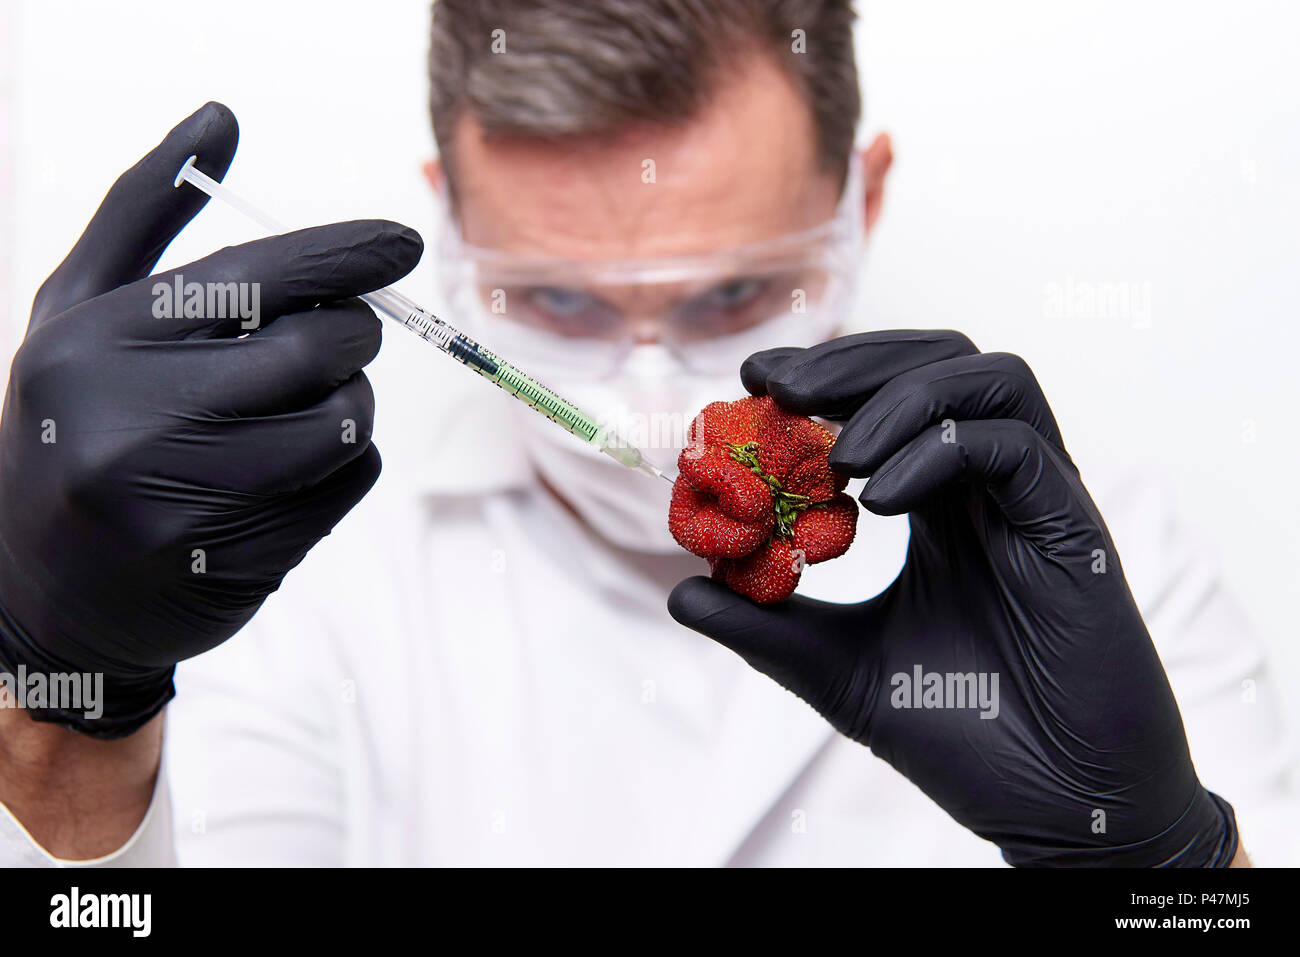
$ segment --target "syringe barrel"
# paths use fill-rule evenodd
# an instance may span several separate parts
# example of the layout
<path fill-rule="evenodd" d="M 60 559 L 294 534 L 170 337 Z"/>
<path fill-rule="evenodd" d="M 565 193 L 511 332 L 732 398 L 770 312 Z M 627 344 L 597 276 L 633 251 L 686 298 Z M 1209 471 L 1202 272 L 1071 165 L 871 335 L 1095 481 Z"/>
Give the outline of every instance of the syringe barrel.
<path fill-rule="evenodd" d="M 423 338 L 464 365 L 500 387 L 583 440 L 594 444 L 602 436 L 602 430 L 596 422 L 571 403 L 477 343 L 442 320 L 425 311 L 406 297 L 390 288 L 384 288 L 360 297 L 377 310 Z"/>

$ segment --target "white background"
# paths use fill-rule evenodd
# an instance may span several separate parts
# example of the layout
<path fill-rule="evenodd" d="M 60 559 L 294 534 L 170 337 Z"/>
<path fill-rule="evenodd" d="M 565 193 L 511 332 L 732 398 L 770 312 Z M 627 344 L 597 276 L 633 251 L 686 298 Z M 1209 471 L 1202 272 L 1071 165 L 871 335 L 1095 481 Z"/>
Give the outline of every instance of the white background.
<path fill-rule="evenodd" d="M 1146 465 L 1166 475 L 1186 521 L 1200 531 L 1270 644 L 1285 690 L 1300 676 L 1295 609 L 1300 593 L 1300 503 L 1296 494 L 1300 176 L 1300 6 L 1283 2 L 891 2 L 864 3 L 859 42 L 868 113 L 862 136 L 884 128 L 894 133 L 897 158 L 884 218 L 872 245 L 865 286 L 874 321 L 882 325 L 960 327 L 984 349 L 1018 351 L 1035 367 L 1086 479 L 1092 462 Z M 294 3 L 259 0 L 207 4 L 18 0 L 0 11 L 0 136 L 0 256 L 0 322 L 6 356 L 15 347 L 35 289 L 74 241 L 109 184 L 179 120 L 209 98 L 225 101 L 240 119 L 243 145 L 226 182 L 293 225 L 373 215 L 402 220 L 430 237 L 432 210 L 418 164 L 432 152 L 424 76 L 429 9 L 423 0 Z M 397 440 L 383 410 L 423 389 L 480 388 L 473 380 L 400 355 L 391 341 L 373 372 L 380 403 L 377 439 L 387 452 Z M 1149 295 L 1149 313 L 1064 318 L 1047 307 L 1051 289 L 1108 287 Z M 162 265 L 178 265 L 254 234 L 234 214 L 210 207 L 172 247 Z M 402 285 L 418 299 L 432 299 L 432 256 Z"/>

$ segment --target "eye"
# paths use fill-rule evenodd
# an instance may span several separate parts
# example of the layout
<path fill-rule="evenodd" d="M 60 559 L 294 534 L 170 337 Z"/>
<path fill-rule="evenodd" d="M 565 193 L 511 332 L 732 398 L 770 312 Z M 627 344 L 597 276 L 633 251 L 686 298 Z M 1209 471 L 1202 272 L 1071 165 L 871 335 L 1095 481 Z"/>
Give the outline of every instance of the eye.
<path fill-rule="evenodd" d="M 744 305 L 761 295 L 766 285 L 763 281 L 753 278 L 742 277 L 733 279 L 714 287 L 697 300 L 701 306 L 725 309 L 734 309 Z"/>
<path fill-rule="evenodd" d="M 682 303 L 676 310 L 675 322 L 683 336 L 693 339 L 724 335 L 739 331 L 769 317 L 773 285 L 770 279 L 759 277 L 736 277 L 717 284 L 706 291 Z"/>
<path fill-rule="evenodd" d="M 593 304 L 593 298 L 589 295 L 577 290 L 554 287 L 534 287 L 526 292 L 528 301 L 531 305 L 552 315 L 566 317 L 578 315 Z"/>
<path fill-rule="evenodd" d="M 531 286 L 506 290 L 506 299 L 511 305 L 505 315 L 513 320 L 545 330 L 553 334 L 569 337 L 607 337 L 615 333 L 619 324 L 619 314 L 604 300 L 584 290 L 566 287 Z"/>

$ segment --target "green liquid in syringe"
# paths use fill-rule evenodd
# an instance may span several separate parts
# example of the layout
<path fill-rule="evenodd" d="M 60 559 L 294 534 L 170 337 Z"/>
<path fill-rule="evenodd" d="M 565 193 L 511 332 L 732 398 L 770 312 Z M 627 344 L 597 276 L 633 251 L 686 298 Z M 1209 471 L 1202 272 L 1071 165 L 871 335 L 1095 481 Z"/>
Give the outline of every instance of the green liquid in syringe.
<path fill-rule="evenodd" d="M 595 442 L 602 430 L 595 421 L 559 396 L 538 383 L 465 336 L 456 335 L 447 342 L 447 352 L 483 376 L 587 442 Z"/>

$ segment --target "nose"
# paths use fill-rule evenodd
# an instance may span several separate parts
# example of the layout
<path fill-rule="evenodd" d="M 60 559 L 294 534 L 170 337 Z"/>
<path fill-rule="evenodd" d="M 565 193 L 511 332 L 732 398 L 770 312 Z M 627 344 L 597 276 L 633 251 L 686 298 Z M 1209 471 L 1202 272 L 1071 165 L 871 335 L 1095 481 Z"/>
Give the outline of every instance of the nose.
<path fill-rule="evenodd" d="M 648 346 L 660 344 L 662 340 L 661 322 L 654 318 L 644 317 L 632 319 L 630 323 L 633 342 L 638 346 Z"/>

